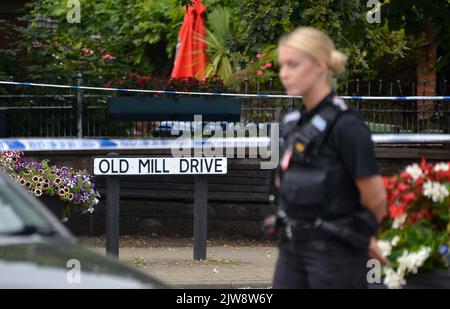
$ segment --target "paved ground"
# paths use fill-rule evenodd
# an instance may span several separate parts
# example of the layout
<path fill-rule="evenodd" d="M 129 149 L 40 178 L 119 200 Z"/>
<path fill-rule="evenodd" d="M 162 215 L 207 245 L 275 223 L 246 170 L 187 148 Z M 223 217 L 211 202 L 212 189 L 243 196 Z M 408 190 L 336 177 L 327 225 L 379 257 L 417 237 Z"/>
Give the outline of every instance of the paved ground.
<path fill-rule="evenodd" d="M 119 256 L 120 260 L 132 265 L 147 273 L 176 288 L 266 288 L 270 287 L 278 252 L 274 242 L 263 242 L 242 240 L 238 241 L 232 241 L 221 239 L 208 241 L 207 259 L 203 261 L 194 261 L 193 256 L 192 239 L 164 239 L 157 237 L 125 237 L 121 237 L 121 246 Z M 82 238 L 81 243 L 99 253 L 105 254 L 104 240 L 100 238 Z"/>

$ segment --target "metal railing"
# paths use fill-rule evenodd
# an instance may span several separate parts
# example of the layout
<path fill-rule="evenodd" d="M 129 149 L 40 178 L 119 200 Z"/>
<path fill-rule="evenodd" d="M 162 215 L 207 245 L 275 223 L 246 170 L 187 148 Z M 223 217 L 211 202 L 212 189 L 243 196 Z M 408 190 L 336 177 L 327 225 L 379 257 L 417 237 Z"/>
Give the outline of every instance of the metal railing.
<path fill-rule="evenodd" d="M 94 90 L 72 89 L 59 89 L 45 88 L 45 94 L 39 94 L 34 87 L 22 87 L 19 94 L 0 94 L 0 137 L 142 137 L 170 136 L 171 127 L 188 127 L 189 123 L 173 123 L 153 121 L 111 121 L 108 116 L 107 99 L 117 94 L 117 92 L 102 92 Z M 396 134 L 407 133 L 438 134 L 450 133 L 450 100 L 406 100 L 380 98 L 376 100 L 347 100 L 361 115 L 373 133 Z M 258 97 L 242 97 L 241 122 L 266 123 L 279 122 L 283 114 L 301 105 L 301 98 L 267 97 L 262 96 Z M 374 96 L 389 95 L 393 96 L 409 94 L 417 95 L 415 83 L 385 82 L 381 80 L 365 83 L 356 80 L 345 84 L 343 95 L 363 95 Z M 10 85 L 0 85 L 0 89 L 5 93 Z M 257 89 L 261 95 L 263 88 L 259 84 Z M 243 87 L 244 93 L 250 91 L 249 87 Z M 78 87 L 82 84 L 79 78 Z"/>

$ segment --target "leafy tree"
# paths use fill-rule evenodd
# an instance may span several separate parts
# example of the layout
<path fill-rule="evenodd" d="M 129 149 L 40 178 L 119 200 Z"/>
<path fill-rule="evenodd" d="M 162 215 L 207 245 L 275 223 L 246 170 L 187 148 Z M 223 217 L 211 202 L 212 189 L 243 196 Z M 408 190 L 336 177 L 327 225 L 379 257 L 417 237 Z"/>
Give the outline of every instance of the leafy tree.
<path fill-rule="evenodd" d="M 450 0 L 435 0 L 431 1 L 423 0 L 385 0 L 382 7 L 382 11 L 388 22 L 389 26 L 394 29 L 400 29 L 404 28 L 407 35 L 413 36 L 417 38 L 423 38 L 424 32 L 431 28 L 436 34 L 434 43 L 442 50 L 443 55 L 435 65 L 439 68 L 448 68 L 450 64 Z"/>
<path fill-rule="evenodd" d="M 23 75 L 29 80 L 52 81 L 70 80 L 80 71 L 94 84 L 102 84 L 113 78 L 118 78 L 132 72 L 144 75 L 168 76 L 173 63 L 178 33 L 184 17 L 183 9 L 190 4 L 191 0 L 100 0 L 81 0 L 81 23 L 68 23 L 66 19 L 68 9 L 65 1 L 37 0 L 26 5 L 25 26 L 16 30 L 19 38 L 18 43 L 0 52 L 0 76 Z M 328 33 L 339 49 L 351 57 L 348 76 L 372 79 L 401 63 L 414 67 L 414 51 L 421 41 L 423 31 L 428 26 L 437 30 L 436 42 L 446 55 L 439 59 L 439 65 L 444 68 L 449 62 L 450 49 L 448 9 L 450 0 L 384 0 L 382 7 L 382 19 L 380 24 L 369 24 L 366 20 L 367 9 L 365 0 L 202 0 L 207 8 L 207 17 L 220 5 L 229 11 L 229 29 L 221 40 L 232 70 L 244 74 L 255 74 L 266 66 L 265 74 L 258 77 L 263 82 L 275 76 L 276 68 L 267 67 L 268 62 L 276 66 L 276 45 L 281 35 L 294 29 L 298 26 L 314 26 Z M 39 28 L 37 22 L 27 23 L 36 19 L 40 15 L 59 21 L 57 31 Z M 0 25 L 3 36 L 12 33 L 11 26 L 7 29 Z M 208 21 L 208 29 L 213 33 L 222 30 L 213 31 L 213 23 Z M 264 58 L 256 59 L 256 54 L 267 54 Z M 19 63 L 19 67 L 12 67 L 11 63 Z M 209 60 L 214 64 L 215 56 Z"/>
<path fill-rule="evenodd" d="M 177 0 L 155 1 L 146 1 L 134 0 L 130 1 L 112 0 L 95 1 L 91 0 L 81 0 L 81 23 L 68 23 L 66 17 L 69 10 L 64 1 L 53 1 L 43 0 L 31 2 L 27 6 L 28 13 L 22 19 L 33 21 L 30 26 L 21 28 L 21 36 L 17 48 L 25 52 L 22 56 L 23 64 L 27 69 L 27 77 L 32 80 L 54 81 L 59 75 L 60 79 L 69 80 L 77 72 L 83 73 L 93 84 L 102 84 L 113 77 L 117 77 L 129 72 L 137 71 L 143 74 L 151 74 L 165 69 L 161 64 L 169 64 L 168 57 L 174 53 L 177 38 L 177 34 L 183 18 L 183 12 Z M 57 30 L 39 28 L 39 23 L 34 20 L 40 15 L 58 22 Z"/>
<path fill-rule="evenodd" d="M 239 18 L 235 19 L 235 36 L 233 37 L 234 49 L 242 52 L 244 61 L 249 61 L 253 55 L 264 50 L 265 46 L 276 44 L 283 33 L 291 31 L 299 26 L 312 26 L 322 30 L 329 34 L 339 49 L 345 52 L 350 58 L 350 74 L 356 75 L 362 74 L 372 78 L 375 74 L 375 64 L 381 59 L 388 56 L 394 61 L 405 56 L 408 49 L 408 41 L 403 29 L 391 30 L 386 23 L 378 24 L 369 24 L 366 20 L 368 9 L 364 1 L 356 0 L 311 0 L 295 1 L 273 0 L 249 0 L 237 2 Z"/>

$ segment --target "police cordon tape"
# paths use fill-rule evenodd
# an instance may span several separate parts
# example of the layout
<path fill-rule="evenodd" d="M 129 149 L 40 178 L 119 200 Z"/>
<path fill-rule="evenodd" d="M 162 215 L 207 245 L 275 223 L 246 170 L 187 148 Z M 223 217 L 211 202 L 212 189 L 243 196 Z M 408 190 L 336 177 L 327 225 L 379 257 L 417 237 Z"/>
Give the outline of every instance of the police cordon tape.
<path fill-rule="evenodd" d="M 149 93 L 156 94 L 179 95 L 215 96 L 222 96 L 248 98 L 270 98 L 301 99 L 301 96 L 278 95 L 270 94 L 252 94 L 230 93 L 220 93 L 198 92 L 167 91 L 163 90 L 149 90 L 139 89 L 117 88 L 82 86 L 63 85 L 55 84 L 49 84 L 25 82 L 0 81 L 0 85 L 5 85 L 26 86 L 37 87 L 60 88 L 64 89 L 87 90 L 107 91 L 124 92 Z M 339 97 L 345 100 L 383 100 L 406 101 L 450 101 L 450 96 L 341 96 Z"/>
<path fill-rule="evenodd" d="M 196 139 L 163 139 L 159 138 L 147 139 L 92 139 L 46 138 L 0 139 L 0 151 L 9 151 L 13 150 L 22 151 L 80 151 L 103 150 L 149 150 L 203 148 L 243 148 L 270 147 L 270 137 L 252 137 L 246 138 L 242 138 L 218 138 Z M 372 137 L 373 142 L 377 144 L 437 144 L 450 143 L 450 134 L 374 134 Z"/>

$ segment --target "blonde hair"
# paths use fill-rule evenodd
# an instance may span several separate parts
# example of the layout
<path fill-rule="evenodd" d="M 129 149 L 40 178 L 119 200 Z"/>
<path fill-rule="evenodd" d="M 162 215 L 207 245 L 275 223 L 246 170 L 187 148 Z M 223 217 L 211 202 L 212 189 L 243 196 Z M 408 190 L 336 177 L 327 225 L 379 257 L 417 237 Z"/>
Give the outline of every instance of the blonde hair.
<path fill-rule="evenodd" d="M 280 45 L 291 47 L 301 51 L 305 53 L 313 59 L 318 60 L 324 60 L 326 63 L 329 70 L 328 73 L 328 81 L 330 86 L 334 86 L 333 77 L 338 75 L 344 72 L 347 60 L 347 56 L 336 49 L 332 40 L 324 33 L 312 27 L 299 27 L 292 32 L 282 37 L 279 43 L 279 47 Z"/>

